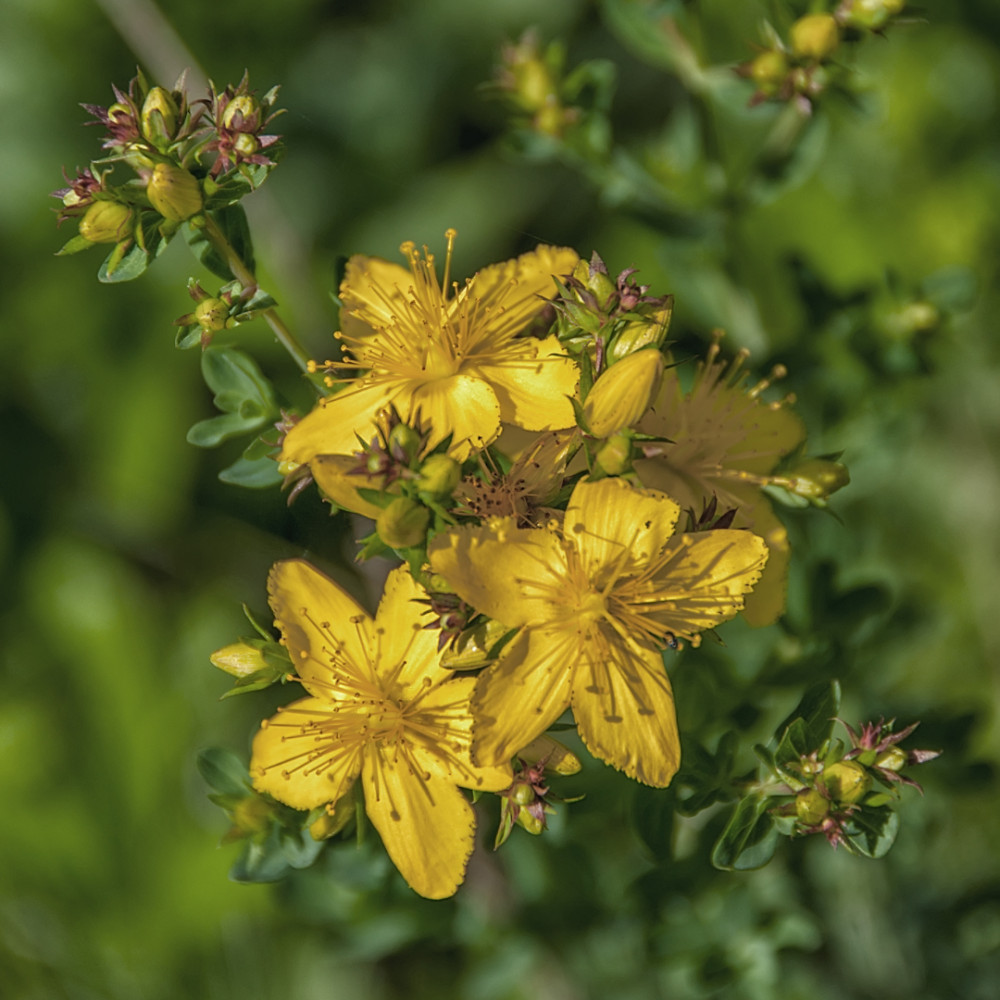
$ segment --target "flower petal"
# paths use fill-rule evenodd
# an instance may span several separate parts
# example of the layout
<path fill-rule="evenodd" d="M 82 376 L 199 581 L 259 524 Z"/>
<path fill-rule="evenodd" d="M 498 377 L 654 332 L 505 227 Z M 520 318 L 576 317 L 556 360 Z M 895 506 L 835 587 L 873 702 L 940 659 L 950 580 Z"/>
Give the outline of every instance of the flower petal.
<path fill-rule="evenodd" d="M 567 356 L 555 335 L 540 340 L 526 339 L 517 344 L 517 350 L 509 349 L 494 362 L 474 363 L 477 372 L 492 385 L 499 401 L 501 415 L 504 422 L 535 431 L 563 429 L 574 425 L 575 418 L 569 398 L 576 394 L 579 378 L 579 369 L 574 361 Z"/>
<path fill-rule="evenodd" d="M 340 508 L 375 520 L 381 512 L 381 508 L 363 499 L 357 492 L 357 488 L 377 488 L 365 474 L 356 474 L 352 471 L 358 467 L 359 459 L 352 455 L 331 455 L 317 455 L 310 463 L 313 476 L 324 493 Z"/>
<path fill-rule="evenodd" d="M 522 331 L 530 321 L 545 305 L 544 300 L 554 298 L 558 291 L 555 278 L 564 278 L 571 274 L 579 259 L 574 250 L 539 244 L 535 250 L 508 261 L 488 266 L 479 271 L 460 293 L 460 298 L 476 299 L 478 311 L 503 316 L 503 329 L 516 333 Z"/>
<path fill-rule="evenodd" d="M 329 454 L 350 455 L 359 449 L 358 437 L 367 442 L 376 434 L 375 418 L 377 414 L 398 396 L 402 387 L 399 381 L 382 378 L 363 378 L 335 395 L 322 399 L 318 405 L 289 431 L 284 440 L 280 460 L 305 464 L 318 455 Z"/>
<path fill-rule="evenodd" d="M 457 788 L 445 780 L 420 774 L 398 746 L 380 746 L 369 742 L 366 749 L 363 777 L 367 814 L 380 835 L 390 857 L 409 885 L 422 896 L 435 899 L 451 896 L 464 878 L 465 868 L 474 846 L 475 817 L 471 805 Z"/>
<path fill-rule="evenodd" d="M 597 656 L 595 649 L 589 652 L 574 672 L 571 700 L 579 734 L 591 753 L 640 782 L 657 787 L 667 787 L 678 769 L 680 761 L 680 746 L 672 690 L 659 653 L 651 647 L 637 645 L 631 648 L 612 643 Z"/>
<path fill-rule="evenodd" d="M 658 557 L 671 537 L 679 512 L 678 505 L 667 495 L 655 491 L 635 488 L 622 478 L 606 478 L 595 482 L 581 480 L 575 488 L 569 502 L 563 529 L 564 537 L 573 544 L 584 558 L 596 585 L 603 586 L 602 571 L 614 567 L 642 567 Z"/>
<path fill-rule="evenodd" d="M 480 448 L 496 439 L 500 432 L 500 407 L 495 393 L 488 383 L 476 375 L 457 374 L 446 377 L 431 379 L 419 384 L 415 383 L 405 408 L 397 402 L 397 406 L 404 420 L 412 425 L 418 418 L 422 426 L 431 430 L 426 449 L 431 450 L 449 434 L 453 435 L 449 452 L 459 460 L 464 460 L 473 448 Z"/>
<path fill-rule="evenodd" d="M 336 801 L 349 790 L 361 767 L 361 753 L 354 749 L 344 752 L 334 743 L 321 737 L 324 725 L 330 721 L 332 706 L 326 699 L 306 698 L 286 706 L 270 719 L 265 721 L 253 740 L 250 770 L 255 790 L 272 795 L 278 801 L 297 809 L 308 810 Z"/>
<path fill-rule="evenodd" d="M 371 618 L 341 587 L 306 561 L 297 559 L 279 562 L 273 566 L 268 579 L 269 601 L 297 675 L 310 693 L 332 698 L 338 698 L 337 677 L 370 675 L 369 633 Z"/>
<path fill-rule="evenodd" d="M 479 611 L 511 628 L 530 623 L 543 624 L 551 620 L 553 603 L 565 587 L 566 558 L 562 543 L 554 532 L 542 529 L 518 529 L 512 519 L 495 519 L 486 526 L 464 526 L 450 530 L 435 537 L 429 546 L 428 554 L 433 572 L 441 575 L 459 596 Z"/>
<path fill-rule="evenodd" d="M 712 628 L 734 616 L 743 606 L 744 596 L 759 580 L 768 555 L 767 547 L 760 537 L 744 530 L 714 530 L 677 536 L 669 541 L 661 562 L 649 579 L 649 587 L 642 604 L 643 613 L 676 636 L 690 638 L 698 632 Z"/>
<path fill-rule="evenodd" d="M 381 685 L 394 700 L 406 701 L 415 696 L 421 688 L 441 683 L 452 677 L 452 671 L 441 666 L 437 629 L 425 629 L 427 607 L 418 602 L 427 598 L 426 591 L 414 581 L 407 567 L 398 567 L 389 574 L 376 615 L 373 632 L 373 649 Z"/>
<path fill-rule="evenodd" d="M 751 626 L 758 627 L 774 623 L 785 608 L 790 547 L 786 528 L 772 509 L 768 501 L 758 493 L 755 497 L 748 494 L 745 504 L 740 507 L 734 523 L 736 527 L 746 526 L 749 530 L 763 538 L 768 547 L 768 559 L 760 579 L 745 599 L 742 615 Z"/>
<path fill-rule="evenodd" d="M 571 671 L 581 648 L 576 632 L 525 628 L 503 651 L 499 660 L 478 677 L 472 700 L 473 728 L 472 760 L 484 765 L 499 765 L 507 762 L 520 750 L 527 746 L 561 715 L 569 704 Z"/>
<path fill-rule="evenodd" d="M 370 336 L 373 332 L 391 326 L 399 312 L 406 308 L 409 293 L 414 284 L 413 273 L 407 268 L 380 258 L 354 254 L 348 261 L 340 288 L 342 332 L 349 341 L 361 337 Z M 364 315 L 363 319 L 355 315 L 360 312 Z"/>

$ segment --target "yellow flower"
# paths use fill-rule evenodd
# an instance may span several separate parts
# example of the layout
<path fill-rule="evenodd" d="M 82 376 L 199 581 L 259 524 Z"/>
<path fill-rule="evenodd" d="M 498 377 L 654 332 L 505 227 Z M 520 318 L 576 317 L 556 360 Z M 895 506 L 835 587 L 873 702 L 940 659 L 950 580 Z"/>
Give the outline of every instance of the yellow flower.
<path fill-rule="evenodd" d="M 748 352 L 740 352 L 730 366 L 720 360 L 718 339 L 710 347 L 707 359 L 698 365 L 690 391 L 684 392 L 675 367 L 665 372 L 658 397 L 639 425 L 639 430 L 668 440 L 643 447 L 646 457 L 635 460 L 634 467 L 643 485 L 664 491 L 697 517 L 713 496 L 717 497 L 720 513 L 736 507 L 735 527 L 745 527 L 764 538 L 771 553 L 762 579 L 746 602 L 743 615 L 753 625 L 770 624 L 780 615 L 784 607 L 789 548 L 786 531 L 760 487 L 783 480 L 769 475 L 782 457 L 803 442 L 806 432 L 798 417 L 787 408 L 787 401 L 765 403 L 759 398 L 770 380 L 747 386 L 747 373 L 741 370 Z M 772 377 L 784 374 L 779 366 Z"/>
<path fill-rule="evenodd" d="M 269 577 L 270 602 L 299 679 L 311 696 L 288 705 L 264 723 L 253 741 L 251 772 L 255 788 L 294 808 L 308 810 L 325 805 L 331 812 L 360 777 L 368 817 L 379 833 L 392 861 L 415 891 L 432 899 L 452 895 L 461 881 L 474 844 L 475 817 L 471 806 L 457 786 L 498 791 L 511 785 L 511 767 L 477 767 L 469 759 L 471 724 L 469 702 L 474 682 L 441 667 L 436 633 L 423 628 L 420 605 L 414 602 L 425 595 L 403 568 L 392 572 L 374 621 L 336 584 L 303 560 L 276 563 Z"/>
<path fill-rule="evenodd" d="M 444 276 L 439 283 L 433 255 L 405 242 L 400 249 L 409 260 L 409 269 L 369 257 L 352 257 L 341 290 L 345 310 L 341 338 L 348 356 L 344 362 L 327 364 L 333 371 L 365 372 L 299 422 L 286 437 L 281 458 L 305 464 L 319 455 L 348 454 L 356 448 L 358 435 L 364 440 L 371 438 L 377 413 L 392 403 L 405 423 L 430 427 L 429 449 L 452 434 L 451 454 L 459 460 L 498 437 L 502 420 L 533 431 L 570 427 L 574 421 L 569 397 L 575 393 L 579 372 L 555 337 L 521 336 L 556 290 L 554 278 L 569 273 L 579 258 L 572 250 L 543 246 L 512 261 L 486 267 L 462 286 L 448 283 L 454 230 L 449 230 Z"/>
<path fill-rule="evenodd" d="M 746 531 L 720 530 L 671 537 L 680 509 L 664 493 L 633 488 L 620 478 L 580 482 L 573 491 L 561 530 L 518 528 L 514 519 L 497 519 L 485 526 L 463 527 L 435 537 L 428 552 L 433 571 L 444 577 L 460 597 L 491 618 L 519 631 L 494 664 L 480 675 L 471 704 L 475 718 L 472 758 L 483 764 L 499 764 L 533 741 L 571 705 L 582 740 L 593 754 L 642 782 L 659 787 L 668 785 L 679 765 L 679 744 L 671 686 L 663 667 L 661 650 L 683 638 L 697 641 L 698 633 L 736 615 L 768 557 L 764 541 Z"/>

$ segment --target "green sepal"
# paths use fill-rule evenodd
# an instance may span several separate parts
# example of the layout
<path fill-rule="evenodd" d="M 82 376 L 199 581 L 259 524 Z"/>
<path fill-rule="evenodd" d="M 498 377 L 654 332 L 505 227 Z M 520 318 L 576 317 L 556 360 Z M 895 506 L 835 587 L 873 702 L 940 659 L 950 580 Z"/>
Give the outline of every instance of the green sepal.
<path fill-rule="evenodd" d="M 233 348 L 210 347 L 203 352 L 201 362 L 202 372 L 206 383 L 215 394 L 214 403 L 223 414 L 196 423 L 187 433 L 188 442 L 200 447 L 213 447 L 227 439 L 256 429 L 279 416 L 272 386 L 250 356 Z"/>
<path fill-rule="evenodd" d="M 755 793 L 740 800 L 729 821 L 713 848 L 711 859 L 713 866 L 722 870 L 739 871 L 750 870 L 762 867 L 770 861 L 775 851 L 779 835 L 769 810 L 769 798 Z"/>
<path fill-rule="evenodd" d="M 65 243 L 56 253 L 56 256 L 76 254 L 90 248 L 96 244 L 91 242 L 81 235 L 78 234 Z"/>

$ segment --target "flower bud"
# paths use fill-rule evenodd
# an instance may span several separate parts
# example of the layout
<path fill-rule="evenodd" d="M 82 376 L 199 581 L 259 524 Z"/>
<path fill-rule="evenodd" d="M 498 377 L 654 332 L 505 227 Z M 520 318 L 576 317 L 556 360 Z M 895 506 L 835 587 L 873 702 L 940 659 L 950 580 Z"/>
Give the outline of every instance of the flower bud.
<path fill-rule="evenodd" d="M 151 204 L 165 219 L 175 222 L 185 221 L 202 210 L 203 206 L 202 192 L 198 181 L 190 172 L 173 164 L 158 163 L 155 167 L 147 186 L 147 196 Z"/>
<path fill-rule="evenodd" d="M 241 131 L 255 124 L 255 116 L 259 114 L 260 104 L 255 98 L 248 94 L 240 94 L 235 96 L 227 103 L 222 115 L 222 126 L 227 129 Z"/>
<path fill-rule="evenodd" d="M 133 216 L 132 209 L 123 203 L 103 200 L 92 203 L 79 222 L 79 234 L 92 243 L 116 243 L 124 239 L 130 234 Z"/>
<path fill-rule="evenodd" d="M 176 135 L 178 114 L 178 108 L 172 96 L 162 87 L 154 86 L 147 95 L 141 111 L 141 123 L 142 133 L 145 138 L 159 148 L 165 148 Z"/>
<path fill-rule="evenodd" d="M 797 463 L 785 473 L 789 481 L 788 490 L 807 499 L 824 499 L 845 486 L 850 482 L 849 472 L 842 463 L 820 458 L 807 458 Z"/>
<path fill-rule="evenodd" d="M 778 50 L 768 50 L 757 55 L 750 63 L 748 68 L 748 74 L 762 94 L 769 97 L 776 94 L 785 80 L 788 73 L 789 67 L 785 54 Z"/>
<path fill-rule="evenodd" d="M 634 320 L 627 323 L 619 334 L 613 340 L 607 352 L 609 364 L 614 365 L 628 356 L 647 348 L 660 348 L 668 328 L 672 308 L 667 308 L 658 311 L 647 318 Z"/>
<path fill-rule="evenodd" d="M 844 25 L 849 27 L 876 31 L 884 27 L 891 17 L 901 12 L 905 5 L 905 0 L 852 0 L 841 8 L 840 17 Z"/>
<path fill-rule="evenodd" d="M 506 626 L 493 619 L 487 619 L 460 634 L 450 648 L 443 653 L 441 660 L 441 666 L 454 670 L 474 669 L 483 666 L 489 662 L 489 652 L 508 630 Z M 430 589 L 440 589 L 447 590 L 448 584 L 442 581 L 442 587 L 436 588 L 432 585 Z"/>
<path fill-rule="evenodd" d="M 389 546 L 396 549 L 416 546 L 424 540 L 430 517 L 430 513 L 428 509 L 415 501 L 406 497 L 398 497 L 381 511 L 376 521 L 376 530 L 382 541 Z"/>
<path fill-rule="evenodd" d="M 237 136 L 233 143 L 233 148 L 244 157 L 248 157 L 254 155 L 260 147 L 260 142 L 256 137 L 248 133 L 240 132 Z"/>
<path fill-rule="evenodd" d="M 893 746 L 880 754 L 875 760 L 875 766 L 893 772 L 897 772 L 903 768 L 908 762 L 908 753 L 897 746 Z"/>
<path fill-rule="evenodd" d="M 199 325 L 206 331 L 215 332 L 225 328 L 229 315 L 229 307 L 224 301 L 214 298 L 207 298 L 198 303 L 194 311 L 195 318 Z"/>
<path fill-rule="evenodd" d="M 536 836 L 541 834 L 545 828 L 544 820 L 535 815 L 526 808 L 522 808 L 518 814 L 516 822 L 529 833 Z"/>
<path fill-rule="evenodd" d="M 807 826 L 817 826 L 829 813 L 830 803 L 818 790 L 810 788 L 804 788 L 796 795 L 796 813 L 800 821 Z"/>
<path fill-rule="evenodd" d="M 392 427 L 387 440 L 387 451 L 394 460 L 403 464 L 408 465 L 414 460 L 419 452 L 421 443 L 420 435 L 412 428 L 405 424 L 400 423 Z"/>
<path fill-rule="evenodd" d="M 210 655 L 210 660 L 213 665 L 236 678 L 242 678 L 261 670 L 267 665 L 261 651 L 245 642 L 240 641 L 226 646 Z"/>
<path fill-rule="evenodd" d="M 347 794 L 341 796 L 332 807 L 325 810 L 309 827 L 310 834 L 314 840 L 319 841 L 333 837 L 343 829 L 354 815 L 355 808 L 353 795 Z"/>
<path fill-rule="evenodd" d="M 629 355 L 609 368 L 595 383 L 587 397 L 583 409 L 588 429 L 595 438 L 604 439 L 635 424 L 649 407 L 658 388 L 664 365 L 662 353 L 654 349 L 644 349 Z"/>
<path fill-rule="evenodd" d="M 554 773 L 564 776 L 576 774 L 581 770 L 582 766 L 578 757 L 564 745 L 547 734 L 543 734 L 535 739 L 527 746 L 518 752 L 517 756 L 530 765 L 534 765 L 544 760 L 546 773 Z"/>
<path fill-rule="evenodd" d="M 798 59 L 821 62 L 829 58 L 839 45 L 839 26 L 831 14 L 813 14 L 801 18 L 792 25 L 790 32 L 790 38 L 792 53 Z"/>
<path fill-rule="evenodd" d="M 420 491 L 427 493 L 434 499 L 441 500 L 451 495 L 461 478 L 461 465 L 449 456 L 444 454 L 433 454 L 422 463 L 416 485 Z"/>
<path fill-rule="evenodd" d="M 823 783 L 831 795 L 838 803 L 849 804 L 859 801 L 871 787 L 871 779 L 864 767 L 854 761 L 840 761 L 825 768 L 822 777 Z"/>

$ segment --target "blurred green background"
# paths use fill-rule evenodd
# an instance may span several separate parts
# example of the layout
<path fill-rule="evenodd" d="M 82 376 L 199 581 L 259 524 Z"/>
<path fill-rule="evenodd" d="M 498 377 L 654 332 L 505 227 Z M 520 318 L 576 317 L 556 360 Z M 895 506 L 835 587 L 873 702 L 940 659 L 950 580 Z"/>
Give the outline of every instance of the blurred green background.
<path fill-rule="evenodd" d="M 907 794 L 899 842 L 883 863 L 832 853 L 824 843 L 786 843 L 761 873 L 714 874 L 696 844 L 699 821 L 681 824 L 672 861 L 627 832 L 603 768 L 591 769 L 586 801 L 566 808 L 543 843 L 517 833 L 499 856 L 478 858 L 457 901 L 435 905 L 411 896 L 375 852 L 332 851 L 322 874 L 264 887 L 227 881 L 236 848 L 216 846 L 227 825 L 193 766 L 197 752 L 210 744 L 245 750 L 268 697 L 220 700 L 228 680 L 208 665 L 208 653 L 246 631 L 240 601 L 263 611 L 265 570 L 274 558 L 306 551 L 351 579 L 350 525 L 328 521 L 314 496 L 288 510 L 277 493 L 249 493 L 216 482 L 221 456 L 186 445 L 185 428 L 213 411 L 193 354 L 174 351 L 171 320 L 190 309 L 183 282 L 197 267 L 178 244 L 138 283 L 98 286 L 99 251 L 60 260 L 50 191 L 98 154 L 79 101 L 106 105 L 138 63 L 167 86 L 185 61 L 141 4 L 119 0 L 5 0 L 0 38 L 3 412 L 0 758 L 0 990 L 9 998 L 391 998 L 915 997 L 987 1000 L 1000 982 L 1000 737 L 996 709 L 1000 684 L 1000 373 L 996 332 L 1000 186 L 1000 9 L 990 0 L 925 0 L 914 20 L 858 47 L 856 101 L 831 100 L 781 175 L 751 178 L 736 201 L 721 195 L 766 135 L 776 109 L 745 107 L 751 88 L 733 75 L 708 102 L 692 99 L 637 25 L 653 13 L 682 15 L 704 60 L 728 67 L 752 56 L 761 16 L 782 17 L 786 4 L 732 0 L 675 3 L 502 0 L 345 3 L 287 0 L 271 7 L 172 0 L 169 20 L 202 68 L 221 86 L 249 71 L 259 89 L 281 82 L 288 158 L 249 203 L 265 285 L 317 357 L 329 351 L 337 257 L 357 251 L 393 257 L 404 238 L 439 246 L 446 226 L 458 229 L 457 274 L 547 241 L 600 252 L 614 271 L 634 265 L 653 290 L 677 295 L 674 334 L 685 351 L 702 351 L 713 325 L 728 327 L 727 346 L 749 345 L 759 371 L 784 361 L 816 453 L 844 449 L 853 483 L 833 501 L 839 518 L 788 512 L 795 553 L 789 629 L 727 632 L 727 652 L 679 666 L 678 701 L 713 683 L 727 712 L 774 722 L 795 702 L 779 685 L 754 684 L 755 648 L 779 648 L 796 683 L 838 675 L 845 688 L 844 717 L 924 720 L 913 743 L 947 751 L 919 775 L 928 795 Z M 570 64 L 601 58 L 617 65 L 613 137 L 632 160 L 609 158 L 589 177 L 559 156 L 521 157 L 503 140 L 505 112 L 482 93 L 501 45 L 531 26 L 567 42 Z M 915 329 L 910 306 L 935 302 L 940 321 Z M 665 223 L 636 191 L 654 178 Z M 282 362 L 262 330 L 253 342 L 265 364 Z M 812 629 L 821 639 L 808 656 L 795 644 Z M 668 220 L 700 219 L 693 232 Z"/>

